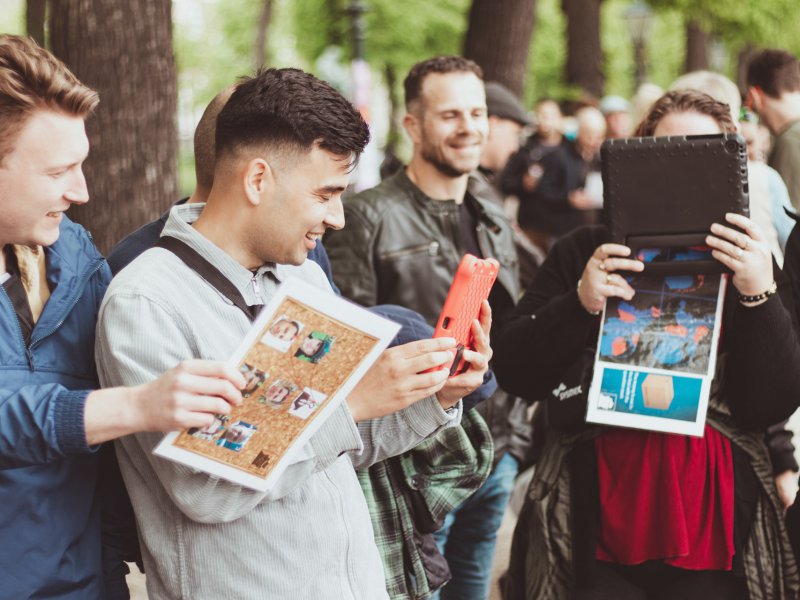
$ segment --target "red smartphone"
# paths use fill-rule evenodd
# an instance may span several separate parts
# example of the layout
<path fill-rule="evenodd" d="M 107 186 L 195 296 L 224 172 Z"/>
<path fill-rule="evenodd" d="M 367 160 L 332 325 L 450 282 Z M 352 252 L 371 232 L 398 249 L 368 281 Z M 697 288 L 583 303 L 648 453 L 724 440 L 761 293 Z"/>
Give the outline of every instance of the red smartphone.
<path fill-rule="evenodd" d="M 454 337 L 457 341 L 457 346 L 453 351 L 454 359 L 450 369 L 450 376 L 458 375 L 466 370 L 468 365 L 462 356 L 465 347 L 474 351 L 474 341 L 471 327 L 473 321 L 479 317 L 482 302 L 487 299 L 499 271 L 499 262 L 492 258 L 482 259 L 467 253 L 462 259 L 454 277 L 434 332 L 433 337 Z"/>

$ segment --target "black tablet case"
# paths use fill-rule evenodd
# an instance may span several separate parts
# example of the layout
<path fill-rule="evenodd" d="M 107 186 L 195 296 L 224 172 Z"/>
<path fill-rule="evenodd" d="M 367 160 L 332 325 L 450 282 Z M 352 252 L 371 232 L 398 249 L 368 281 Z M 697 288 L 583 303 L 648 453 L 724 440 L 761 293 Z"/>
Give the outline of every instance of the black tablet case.
<path fill-rule="evenodd" d="M 739 134 L 718 134 L 714 135 L 631 138 L 608 140 L 601 147 L 601 165 L 604 190 L 604 216 L 612 241 L 630 246 L 634 253 L 643 248 L 676 248 L 703 245 L 712 222 L 726 224 L 725 213 L 734 212 L 749 216 L 746 143 Z M 720 272 L 724 270 L 720 262 L 713 260 L 680 263 L 660 262 L 646 264 L 646 271 L 651 274 L 685 272 Z"/>

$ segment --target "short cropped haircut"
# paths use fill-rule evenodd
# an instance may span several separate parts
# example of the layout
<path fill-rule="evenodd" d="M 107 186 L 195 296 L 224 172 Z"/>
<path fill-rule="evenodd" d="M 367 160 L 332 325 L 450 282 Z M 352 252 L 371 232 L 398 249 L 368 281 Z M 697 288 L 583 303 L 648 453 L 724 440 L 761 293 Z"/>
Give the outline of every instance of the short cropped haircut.
<path fill-rule="evenodd" d="M 460 56 L 437 56 L 416 64 L 411 68 L 404 81 L 405 103 L 407 111 L 411 112 L 420 97 L 423 84 L 425 79 L 429 74 L 466 73 L 472 73 L 483 81 L 483 73 L 481 68 L 473 61 Z"/>
<path fill-rule="evenodd" d="M 349 161 L 353 167 L 369 140 L 369 129 L 363 118 L 353 105 L 331 86 L 310 74 L 294 68 L 274 69 L 260 69 L 255 76 L 242 80 L 217 117 L 216 138 L 216 152 L 217 160 L 244 150 L 259 150 L 268 149 L 283 156 L 310 152 L 315 145 Z"/>
<path fill-rule="evenodd" d="M 62 112 L 73 116 L 86 117 L 98 104 L 98 94 L 80 82 L 61 61 L 39 46 L 30 38 L 7 34 L 0 34 L 0 163 L 12 151 L 14 143 L 25 124 L 35 111 L 44 109 Z"/>
<path fill-rule="evenodd" d="M 692 90 L 669 91 L 653 104 L 649 111 L 637 128 L 634 135 L 640 137 L 653 136 L 658 123 L 669 114 L 692 112 L 709 116 L 716 121 L 722 131 L 726 133 L 733 133 L 737 131 L 736 124 L 733 120 L 729 105 L 718 101 L 707 94 Z"/>
<path fill-rule="evenodd" d="M 800 91 L 800 64 L 795 56 L 787 51 L 778 49 L 767 49 L 759 53 L 748 63 L 747 72 L 747 80 L 748 86 L 758 87 L 771 98 L 778 98 L 785 92 L 793 92 Z"/>

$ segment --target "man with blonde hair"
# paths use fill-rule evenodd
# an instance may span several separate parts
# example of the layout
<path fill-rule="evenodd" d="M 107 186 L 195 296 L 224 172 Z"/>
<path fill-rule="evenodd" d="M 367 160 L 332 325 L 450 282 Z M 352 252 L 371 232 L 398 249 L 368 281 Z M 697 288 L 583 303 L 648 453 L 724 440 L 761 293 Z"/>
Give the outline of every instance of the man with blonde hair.
<path fill-rule="evenodd" d="M 0 488 L 0 596 L 7 598 L 47 598 L 64 600 L 108 597 L 102 569 L 99 503 L 95 497 L 98 467 L 97 452 L 101 443 L 135 431 L 160 431 L 210 425 L 215 413 L 229 413 L 229 403 L 240 403 L 241 374 L 219 362 L 196 361 L 183 363 L 157 379 L 135 387 L 98 390 L 94 359 L 94 334 L 98 308 L 110 279 L 110 271 L 85 230 L 64 216 L 71 205 L 89 201 L 82 166 L 90 148 L 83 123 L 98 103 L 98 94 L 80 83 L 62 62 L 27 38 L 0 34 L 0 289 Z"/>

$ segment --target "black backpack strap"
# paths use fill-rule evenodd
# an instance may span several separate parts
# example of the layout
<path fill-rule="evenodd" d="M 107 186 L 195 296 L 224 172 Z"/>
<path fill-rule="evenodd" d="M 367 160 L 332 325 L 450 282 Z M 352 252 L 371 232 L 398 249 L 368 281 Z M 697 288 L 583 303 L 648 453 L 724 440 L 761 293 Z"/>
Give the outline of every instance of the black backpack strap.
<path fill-rule="evenodd" d="M 259 305 L 249 306 L 238 289 L 214 266 L 194 249 L 179 239 L 169 236 L 162 236 L 155 246 L 168 250 L 174 254 L 215 288 L 235 306 L 244 312 L 250 321 L 254 321 L 262 307 Z"/>

